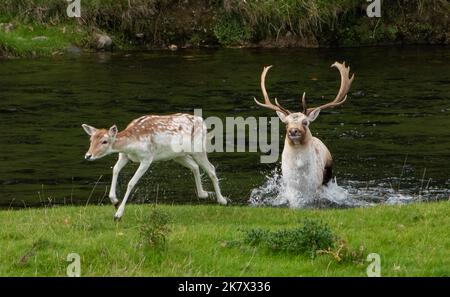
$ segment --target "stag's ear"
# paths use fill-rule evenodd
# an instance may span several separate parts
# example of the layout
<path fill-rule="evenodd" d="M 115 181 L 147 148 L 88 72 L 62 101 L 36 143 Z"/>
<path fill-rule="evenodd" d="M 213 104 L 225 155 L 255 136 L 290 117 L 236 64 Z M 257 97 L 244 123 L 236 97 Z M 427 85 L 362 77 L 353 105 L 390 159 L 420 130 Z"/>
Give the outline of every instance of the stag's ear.
<path fill-rule="evenodd" d="M 310 122 L 312 122 L 317 118 L 320 113 L 321 109 L 319 108 L 317 108 L 315 109 L 309 113 L 308 118 Z"/>
<path fill-rule="evenodd" d="M 277 114 L 280 119 L 283 123 L 286 123 L 286 115 L 283 113 L 279 111 L 276 111 Z"/>
<path fill-rule="evenodd" d="M 114 126 L 110 127 L 109 132 L 108 131 L 109 136 L 114 138 L 114 136 L 115 138 L 118 132 L 118 129 L 116 125 L 112 125 Z"/>
<path fill-rule="evenodd" d="M 91 136 L 92 135 L 96 133 L 97 129 L 94 127 L 90 126 L 86 124 L 82 124 L 82 127 L 87 134 Z"/>

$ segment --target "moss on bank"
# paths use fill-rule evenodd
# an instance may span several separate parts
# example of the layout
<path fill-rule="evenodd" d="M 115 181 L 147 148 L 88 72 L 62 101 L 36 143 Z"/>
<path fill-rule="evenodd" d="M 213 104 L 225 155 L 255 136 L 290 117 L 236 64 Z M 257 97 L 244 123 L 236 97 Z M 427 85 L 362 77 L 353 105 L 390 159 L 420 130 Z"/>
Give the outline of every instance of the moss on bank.
<path fill-rule="evenodd" d="M 11 31 L 7 32 L 0 30 L 0 52 L 3 51 L 9 55 L 18 56 L 31 56 L 54 55 L 60 54 L 69 49 L 72 44 L 83 44 L 83 41 L 89 39 L 87 33 L 75 27 L 64 26 L 60 28 L 46 26 L 38 24 L 30 25 L 19 24 L 13 25 L 13 29 Z"/>
<path fill-rule="evenodd" d="M 450 239 L 448 235 L 450 202 L 434 203 L 421 203 L 403 206 L 378 206 L 370 208 L 316 210 L 297 210 L 281 208 L 230 207 L 195 205 L 188 206 L 176 205 L 128 205 L 122 221 L 117 223 L 113 221 L 114 208 L 110 206 L 63 207 L 42 209 L 6 210 L 0 212 L 0 276 L 62 276 L 66 275 L 68 253 L 76 253 L 81 256 L 81 276 L 365 276 L 368 263 L 365 259 L 369 253 L 378 253 L 381 258 L 381 276 L 450 276 Z M 341 254 L 331 251 L 323 251 L 313 258 L 307 253 L 300 253 L 302 248 L 310 249 L 328 245 L 330 231 L 346 241 L 343 246 L 337 247 Z M 357 252 L 344 257 L 350 261 L 338 261 L 346 247 Z M 325 228 L 314 224 L 300 224 L 309 220 L 321 221 L 329 227 Z M 312 245 L 312 238 L 320 245 Z"/>
<path fill-rule="evenodd" d="M 97 32 L 111 35 L 116 48 L 122 49 L 133 48 L 165 48 L 172 44 L 182 47 L 217 46 L 307 47 L 334 46 L 355 46 L 389 44 L 448 44 L 450 40 L 450 3 L 444 0 L 415 0 L 383 1 L 381 6 L 382 18 L 369 18 L 366 14 L 367 1 L 353 0 L 222 0 L 192 0 L 188 1 L 170 0 L 81 0 L 81 18 L 69 18 L 66 13 L 67 2 L 59 0 L 3 0 L 0 4 L 0 23 L 11 24 L 15 27 L 6 31 L 0 27 L 0 52 L 12 55 L 51 54 L 72 44 L 84 48 L 95 48 L 94 36 Z M 49 38 L 45 46 L 31 38 L 38 37 L 38 32 Z"/>

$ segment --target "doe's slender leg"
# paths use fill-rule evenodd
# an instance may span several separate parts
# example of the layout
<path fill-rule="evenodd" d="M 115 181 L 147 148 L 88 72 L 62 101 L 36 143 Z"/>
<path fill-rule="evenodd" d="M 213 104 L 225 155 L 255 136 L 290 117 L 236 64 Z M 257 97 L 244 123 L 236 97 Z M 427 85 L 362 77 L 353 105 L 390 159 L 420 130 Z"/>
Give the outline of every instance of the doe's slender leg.
<path fill-rule="evenodd" d="M 216 175 L 215 168 L 209 161 L 205 152 L 197 154 L 193 155 L 194 160 L 203 168 L 206 172 L 211 180 L 213 184 L 216 195 L 217 202 L 220 204 L 225 205 L 227 204 L 227 199 L 222 196 L 220 188 L 218 179 Z"/>
<path fill-rule="evenodd" d="M 129 182 L 127 188 L 124 198 L 119 207 L 114 217 L 115 220 L 120 220 L 123 214 L 125 209 L 125 205 L 133 189 L 142 176 L 143 176 L 150 166 L 152 162 L 151 158 L 150 160 L 145 160 L 141 162 L 137 170 Z"/>
<path fill-rule="evenodd" d="M 117 207 L 120 201 L 117 198 L 116 193 L 116 189 L 118 177 L 120 172 L 123 168 L 128 162 L 128 159 L 125 154 L 121 153 L 119 153 L 119 157 L 113 169 L 113 173 L 110 191 L 109 193 L 109 197 L 111 201 L 112 204 Z"/>
<path fill-rule="evenodd" d="M 196 187 L 197 192 L 197 196 L 200 198 L 206 198 L 208 197 L 208 193 L 204 190 L 202 186 L 200 172 L 198 164 L 189 156 L 183 156 L 185 157 L 181 157 L 174 159 L 174 161 L 185 167 L 189 168 L 192 172 L 194 176 Z"/>

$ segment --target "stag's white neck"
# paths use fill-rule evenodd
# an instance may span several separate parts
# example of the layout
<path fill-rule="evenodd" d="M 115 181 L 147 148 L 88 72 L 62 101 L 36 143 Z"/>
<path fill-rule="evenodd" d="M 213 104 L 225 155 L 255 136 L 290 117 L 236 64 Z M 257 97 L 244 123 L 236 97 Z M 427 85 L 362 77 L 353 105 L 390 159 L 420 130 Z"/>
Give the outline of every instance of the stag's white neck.
<path fill-rule="evenodd" d="M 303 144 L 293 145 L 286 136 L 284 149 L 282 155 L 282 177 L 284 188 L 283 194 L 289 202 L 291 206 L 301 206 L 295 204 L 302 203 L 308 204 L 316 198 L 318 191 L 322 184 L 323 178 L 323 169 L 329 154 L 328 150 L 322 142 L 317 138 L 311 136 L 310 139 Z"/>

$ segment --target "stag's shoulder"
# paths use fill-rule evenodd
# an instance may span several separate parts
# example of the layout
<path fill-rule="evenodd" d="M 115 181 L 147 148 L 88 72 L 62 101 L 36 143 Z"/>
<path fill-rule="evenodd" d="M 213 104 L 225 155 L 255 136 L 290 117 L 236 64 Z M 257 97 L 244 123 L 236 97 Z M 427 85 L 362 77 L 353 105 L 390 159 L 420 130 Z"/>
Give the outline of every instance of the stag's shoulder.
<path fill-rule="evenodd" d="M 319 139 L 315 137 L 313 137 L 312 142 L 314 143 L 312 143 L 316 153 L 321 159 L 322 160 L 324 165 L 327 166 L 331 166 L 332 162 L 332 157 L 330 152 L 324 143 Z"/>
<path fill-rule="evenodd" d="M 312 144 L 315 149 L 322 154 L 330 154 L 328 149 L 324 143 L 318 138 L 316 137 L 312 137 Z"/>
<path fill-rule="evenodd" d="M 314 148 L 321 161 L 320 161 L 323 167 L 322 185 L 323 184 L 327 184 L 330 180 L 332 177 L 332 172 L 333 162 L 332 157 L 330 152 L 323 142 L 319 139 L 315 137 L 313 137 L 313 142 Z"/>

